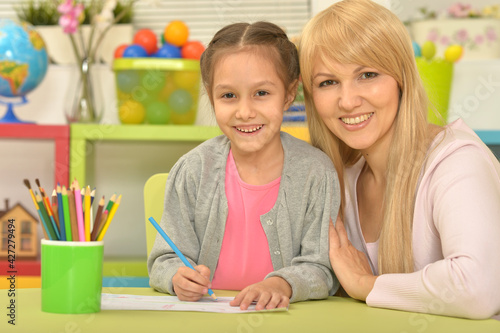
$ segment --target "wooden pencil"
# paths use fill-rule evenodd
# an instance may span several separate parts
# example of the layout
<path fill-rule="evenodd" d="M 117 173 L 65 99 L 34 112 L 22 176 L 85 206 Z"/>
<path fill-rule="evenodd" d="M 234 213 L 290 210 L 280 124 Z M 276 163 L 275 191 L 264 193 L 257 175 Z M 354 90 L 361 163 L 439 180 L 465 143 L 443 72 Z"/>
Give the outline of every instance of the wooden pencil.
<path fill-rule="evenodd" d="M 117 209 L 120 204 L 122 195 L 119 195 L 118 199 L 116 201 L 113 205 L 109 214 L 107 217 L 102 229 L 97 238 L 97 241 L 101 241 L 103 238 L 115 214 Z"/>
<path fill-rule="evenodd" d="M 75 203 L 77 215 L 77 220 L 79 236 L 79 241 L 83 242 L 84 240 L 85 242 L 85 237 L 84 220 L 82 208 L 82 200 L 81 193 L 78 182 L 75 178 L 74 185 L 74 191 Z"/>
<path fill-rule="evenodd" d="M 59 227 L 55 221 L 54 215 L 48 198 L 38 178 L 34 180 L 38 187 L 40 192 L 43 205 L 44 206 L 49 218 L 49 221 L 46 221 L 51 223 L 55 233 L 57 239 L 60 239 Z"/>
<path fill-rule="evenodd" d="M 57 236 L 54 230 L 50 221 L 50 219 L 42 201 L 42 199 L 40 195 L 36 193 L 35 192 L 35 196 L 42 216 L 46 224 L 48 235 L 49 233 L 50 240 L 58 240 Z"/>
<path fill-rule="evenodd" d="M 98 204 L 98 208 L 92 230 L 91 236 L 91 240 L 94 241 L 96 240 L 98 234 L 98 230 L 100 229 L 104 207 L 105 201 L 104 195 L 99 202 Z"/>
<path fill-rule="evenodd" d="M 66 238 L 67 241 L 73 241 L 72 234 L 71 221 L 70 217 L 69 204 L 67 192 L 66 188 L 63 184 L 61 194 L 63 207 L 64 221 L 65 226 Z"/>
<path fill-rule="evenodd" d="M 49 235 L 48 231 L 48 228 L 46 222 L 43 217 L 40 210 L 39 206 L 37 202 L 29 181 L 30 180 L 24 179 L 23 181 L 26 187 L 28 188 L 29 192 L 34 204 L 40 219 L 41 225 L 42 223 L 45 239 L 51 239 L 50 233 Z"/>
<path fill-rule="evenodd" d="M 59 228 L 60 230 L 59 221 L 58 213 L 57 200 L 57 196 L 56 189 L 54 189 L 52 193 L 52 210 L 55 222 L 56 222 L 58 230 Z"/>
<path fill-rule="evenodd" d="M 60 229 L 60 240 L 65 241 L 66 239 L 66 232 L 64 214 L 62 199 L 61 188 L 62 187 L 58 184 L 56 188 L 56 189 L 58 204 L 59 225 Z"/>
<path fill-rule="evenodd" d="M 74 189 L 73 184 L 72 186 L 67 193 L 69 207 L 70 219 L 71 223 L 72 239 L 74 241 L 79 241 L 79 233 L 77 219 L 77 215 L 75 202 L 74 193 L 73 194 Z"/>
<path fill-rule="evenodd" d="M 90 195 L 91 191 L 89 186 L 87 186 L 86 189 L 84 199 L 84 223 L 85 237 L 85 241 L 90 241 L 90 229 L 91 209 L 91 200 Z"/>

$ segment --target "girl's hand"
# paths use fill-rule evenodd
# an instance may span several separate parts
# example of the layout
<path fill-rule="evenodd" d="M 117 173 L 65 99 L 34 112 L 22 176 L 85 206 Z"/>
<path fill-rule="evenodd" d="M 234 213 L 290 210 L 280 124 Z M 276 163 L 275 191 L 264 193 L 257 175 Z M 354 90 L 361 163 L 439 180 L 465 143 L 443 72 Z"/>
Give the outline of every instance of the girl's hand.
<path fill-rule="evenodd" d="M 364 301 L 373 288 L 376 278 L 372 273 L 368 260 L 365 254 L 355 248 L 349 240 L 342 220 L 338 216 L 335 227 L 331 222 L 329 228 L 329 254 L 331 266 L 345 291 L 353 298 Z"/>
<path fill-rule="evenodd" d="M 184 266 L 180 267 L 172 279 L 173 288 L 180 301 L 197 301 L 203 297 L 208 292 L 208 288 L 211 288 L 210 277 L 210 269 L 203 265 L 194 266 L 195 270 Z"/>
<path fill-rule="evenodd" d="M 257 301 L 256 310 L 271 309 L 283 307 L 287 307 L 292 293 L 292 290 L 290 286 L 285 280 L 280 277 L 271 277 L 249 286 L 243 289 L 230 303 L 231 306 L 240 306 L 240 310 L 246 310 L 253 301 Z"/>

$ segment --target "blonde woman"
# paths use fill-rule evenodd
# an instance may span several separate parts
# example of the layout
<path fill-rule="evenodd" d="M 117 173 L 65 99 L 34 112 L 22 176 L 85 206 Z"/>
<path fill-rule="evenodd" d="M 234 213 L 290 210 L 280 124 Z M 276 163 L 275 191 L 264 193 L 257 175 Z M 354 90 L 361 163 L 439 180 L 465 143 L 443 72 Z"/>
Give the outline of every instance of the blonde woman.
<path fill-rule="evenodd" d="M 385 8 L 368 0 L 344 0 L 333 5 L 317 15 L 304 28 L 299 50 L 308 121 L 312 143 L 328 154 L 336 166 L 340 178 L 343 197 L 340 214 L 335 225 L 330 227 L 330 261 L 343 288 L 351 297 L 364 301 L 370 306 L 471 318 L 488 318 L 500 313 L 500 165 L 492 153 L 463 121 L 459 120 L 444 127 L 428 124 L 426 117 L 428 107 L 427 98 L 415 64 L 411 42 L 404 26 L 395 15 Z"/>

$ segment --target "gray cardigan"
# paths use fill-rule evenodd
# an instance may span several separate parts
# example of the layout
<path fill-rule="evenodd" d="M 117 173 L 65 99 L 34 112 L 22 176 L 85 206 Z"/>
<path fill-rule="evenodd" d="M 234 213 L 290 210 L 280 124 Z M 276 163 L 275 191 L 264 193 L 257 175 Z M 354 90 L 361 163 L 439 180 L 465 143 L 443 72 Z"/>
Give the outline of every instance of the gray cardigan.
<path fill-rule="evenodd" d="M 336 292 L 339 284 L 330 266 L 329 255 L 328 231 L 330 218 L 335 222 L 340 203 L 340 192 L 337 174 L 331 161 L 324 153 L 305 142 L 283 132 L 281 138 L 284 151 L 284 163 L 278 196 L 274 207 L 259 218 L 267 238 L 274 271 L 265 277 L 279 276 L 286 280 L 292 288 L 291 302 L 313 299 L 322 299 Z M 166 186 L 164 210 L 160 225 L 180 250 L 193 265 L 205 264 L 210 270 L 212 279 L 218 262 L 228 211 L 227 200 L 225 194 L 225 168 L 231 142 L 223 135 L 206 141 L 180 158 L 170 171 Z M 151 287 L 159 291 L 173 294 L 172 277 L 183 264 L 161 236 L 157 235 L 152 251 L 148 259 L 148 267 Z"/>

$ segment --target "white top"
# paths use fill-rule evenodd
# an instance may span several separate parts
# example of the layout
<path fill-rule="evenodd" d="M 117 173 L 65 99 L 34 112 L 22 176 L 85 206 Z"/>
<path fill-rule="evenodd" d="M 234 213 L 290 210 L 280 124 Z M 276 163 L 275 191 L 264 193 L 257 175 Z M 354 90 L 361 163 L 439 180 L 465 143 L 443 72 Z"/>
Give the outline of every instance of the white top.
<path fill-rule="evenodd" d="M 489 318 L 500 312 L 500 203 L 500 164 L 488 148 L 464 122 L 460 119 L 448 125 L 446 130 L 436 136 L 417 187 L 413 225 L 413 251 L 415 272 L 407 274 L 385 274 L 378 277 L 366 301 L 369 306 L 470 318 Z M 362 157 L 355 165 L 346 170 L 346 202 L 345 223 L 349 237 L 356 248 L 371 257 L 362 235 L 356 202 L 356 182 L 365 161 Z M 372 270 L 377 271 L 373 264 L 377 260 L 371 260 Z"/>

